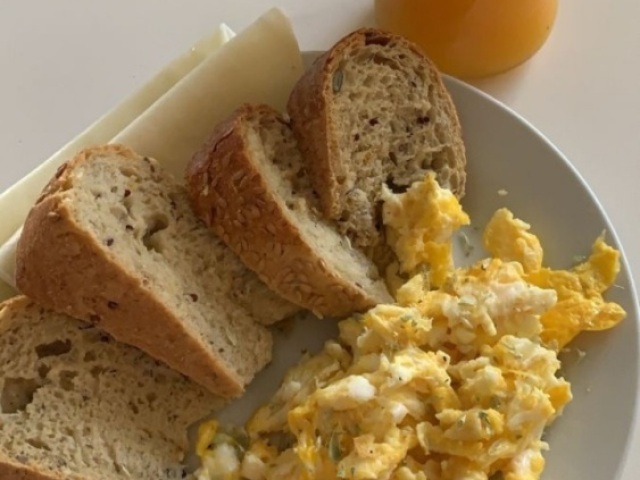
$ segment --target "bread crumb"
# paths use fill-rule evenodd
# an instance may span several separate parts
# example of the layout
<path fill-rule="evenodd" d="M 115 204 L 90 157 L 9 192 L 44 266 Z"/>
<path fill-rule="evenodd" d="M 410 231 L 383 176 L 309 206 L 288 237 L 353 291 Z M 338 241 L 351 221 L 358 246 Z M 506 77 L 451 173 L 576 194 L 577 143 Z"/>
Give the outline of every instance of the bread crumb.
<path fill-rule="evenodd" d="M 497 192 L 499 196 L 504 196 L 508 195 L 508 191 L 505 189 L 499 189 Z"/>

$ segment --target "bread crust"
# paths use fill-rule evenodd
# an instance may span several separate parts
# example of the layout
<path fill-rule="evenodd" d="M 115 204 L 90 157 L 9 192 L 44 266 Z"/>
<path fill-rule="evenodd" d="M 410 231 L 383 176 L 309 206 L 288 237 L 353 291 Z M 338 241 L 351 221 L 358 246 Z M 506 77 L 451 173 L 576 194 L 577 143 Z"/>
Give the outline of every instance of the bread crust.
<path fill-rule="evenodd" d="M 287 111 L 291 118 L 291 124 L 303 154 L 309 159 L 313 174 L 314 187 L 319 194 L 324 215 L 332 219 L 337 219 L 341 213 L 341 199 L 344 193 L 340 178 L 345 176 L 345 166 L 340 162 L 338 137 L 335 133 L 337 128 L 329 112 L 329 108 L 334 86 L 334 75 L 342 62 L 348 60 L 349 52 L 359 47 L 363 47 L 370 43 L 386 43 L 393 42 L 407 48 L 423 59 L 428 68 L 431 82 L 445 101 L 446 108 L 443 114 L 450 117 L 452 125 L 451 137 L 460 139 L 455 146 L 460 163 L 458 167 L 462 181 L 455 193 L 459 198 L 464 195 L 466 162 L 461 127 L 453 102 L 435 66 L 415 44 L 400 36 L 372 28 L 362 28 L 344 37 L 316 60 L 294 87 L 288 100 Z"/>
<path fill-rule="evenodd" d="M 134 158 L 135 153 L 124 146 L 110 145 L 83 151 L 62 167 L 46 188 L 26 220 L 16 255 L 16 280 L 19 289 L 45 307 L 97 325 L 118 340 L 135 346 L 199 383 L 209 390 L 225 397 L 239 396 L 245 388 L 240 377 L 213 355 L 203 342 L 188 332 L 183 323 L 156 298 L 151 290 L 144 285 L 144 280 L 134 276 L 110 254 L 108 250 L 76 223 L 63 200 L 63 192 L 71 183 L 70 173 L 75 165 L 86 160 L 96 152 L 111 153 Z"/>
<path fill-rule="evenodd" d="M 64 476 L 58 475 L 51 472 L 43 471 L 34 466 L 18 464 L 9 459 L 0 456 L 0 479 L 5 480 L 94 480 L 89 478 L 83 478 L 76 475 Z"/>
<path fill-rule="evenodd" d="M 306 242 L 300 229 L 285 212 L 284 202 L 262 176 L 248 150 L 245 132 L 249 116 L 271 115 L 285 122 L 282 117 L 269 107 L 262 105 L 243 105 L 228 120 L 216 128 L 210 138 L 194 156 L 187 170 L 188 189 L 193 208 L 199 217 L 272 289 L 287 299 L 322 316 L 344 316 L 354 312 L 368 309 L 378 303 L 392 301 L 382 284 L 378 292 L 369 292 L 341 274 L 310 245 Z"/>

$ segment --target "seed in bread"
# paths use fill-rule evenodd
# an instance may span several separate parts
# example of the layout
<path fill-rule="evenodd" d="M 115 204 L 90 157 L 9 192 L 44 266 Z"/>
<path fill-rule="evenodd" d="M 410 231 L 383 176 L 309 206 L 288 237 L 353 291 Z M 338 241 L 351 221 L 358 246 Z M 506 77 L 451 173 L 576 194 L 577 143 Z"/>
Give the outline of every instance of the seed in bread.
<path fill-rule="evenodd" d="M 184 187 L 163 171 L 154 160 L 140 156 L 124 146 L 109 145 L 85 150 L 64 166 L 50 183 L 28 216 L 17 250 L 17 283 L 20 290 L 46 307 L 98 325 L 119 340 L 134 345 L 217 393 L 226 396 L 238 396 L 255 374 L 271 360 L 271 333 L 256 322 L 278 320 L 299 309 L 270 291 L 212 232 L 198 220 L 190 208 Z"/>
<path fill-rule="evenodd" d="M 355 245 L 366 250 L 383 242 L 383 235 L 380 209 L 382 192 L 385 185 L 392 191 L 405 191 L 414 181 L 421 180 L 429 170 L 435 171 L 440 184 L 460 196 L 464 194 L 466 161 L 460 126 L 453 103 L 436 68 L 415 45 L 404 38 L 367 27 L 350 34 L 319 58 L 296 85 L 289 99 L 288 111 L 299 146 L 313 170 L 311 175 L 325 215 L 338 222 L 340 230 L 352 240 Z"/>
<path fill-rule="evenodd" d="M 131 480 L 170 480 L 183 478 L 181 465 L 188 447 L 187 427 L 222 405 L 222 401 L 176 372 L 159 363 L 139 350 L 116 342 L 113 338 L 96 328 L 61 314 L 46 310 L 25 297 L 17 297 L 0 305 L 0 478 L 28 480 Z"/>
<path fill-rule="evenodd" d="M 298 149 L 290 127 L 282 116 L 270 107 L 263 105 L 244 105 L 214 130 L 208 142 L 194 156 L 187 171 L 190 198 L 195 212 L 273 289 L 284 297 L 320 315 L 343 316 L 392 300 L 373 263 L 360 251 L 351 247 L 348 239 L 337 232 L 335 224 L 324 219 L 319 212 L 317 196 L 311 185 L 308 168 Z"/>

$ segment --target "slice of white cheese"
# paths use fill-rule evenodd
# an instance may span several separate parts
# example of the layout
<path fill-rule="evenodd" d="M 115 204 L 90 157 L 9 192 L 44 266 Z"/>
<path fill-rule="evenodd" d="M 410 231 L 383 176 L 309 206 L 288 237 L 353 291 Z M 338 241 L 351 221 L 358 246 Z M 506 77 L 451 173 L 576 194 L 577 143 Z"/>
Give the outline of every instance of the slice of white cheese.
<path fill-rule="evenodd" d="M 279 110 L 284 111 L 290 92 L 304 71 L 302 57 L 290 21 L 279 9 L 272 9 L 201 64 L 178 83 L 174 89 L 162 98 L 113 140 L 128 145 L 141 154 L 156 158 L 165 168 L 179 179 L 183 178 L 186 166 L 192 155 L 208 137 L 215 125 L 227 117 L 232 111 L 245 102 L 268 104 Z"/>
<path fill-rule="evenodd" d="M 14 286 L 15 250 L 21 227 L 31 207 L 46 184 L 60 165 L 70 158 L 78 151 L 90 145 L 109 142 L 190 72 L 222 45 L 235 36 L 234 32 L 224 24 L 218 27 L 210 34 L 199 40 L 191 49 L 172 61 L 137 91 L 128 97 L 99 119 L 39 166 L 0 195 L 0 211 L 5 212 L 0 226 L 0 301 L 15 294 Z"/>

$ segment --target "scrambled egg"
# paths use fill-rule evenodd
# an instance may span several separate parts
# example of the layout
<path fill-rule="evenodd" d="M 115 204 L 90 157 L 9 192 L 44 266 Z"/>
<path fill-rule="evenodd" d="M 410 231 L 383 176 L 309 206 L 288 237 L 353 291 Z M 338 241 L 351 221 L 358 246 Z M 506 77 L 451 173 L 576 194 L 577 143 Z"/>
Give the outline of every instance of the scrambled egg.
<path fill-rule="evenodd" d="M 581 331 L 611 328 L 625 316 L 620 306 L 602 299 L 602 293 L 612 285 L 619 269 L 619 254 L 598 237 L 588 260 L 570 270 L 554 270 L 544 267 L 542 246 L 527 224 L 503 209 L 497 211 L 484 231 L 484 244 L 491 256 L 468 267 L 454 268 L 451 251 L 452 238 L 458 228 L 470 221 L 454 197 L 430 176 L 404 193 L 389 198 L 384 206 L 384 219 L 391 245 L 399 260 L 397 271 L 412 277 L 396 290 L 396 304 L 379 305 L 368 312 L 341 321 L 339 339 L 327 342 L 322 352 L 308 357 L 290 370 L 272 400 L 256 412 L 242 433 L 223 432 L 215 421 L 201 426 L 197 451 L 203 462 L 198 479 L 351 479 L 428 480 L 501 478 L 507 480 L 538 480 L 544 466 L 542 433 L 572 398 L 569 382 L 559 376 L 558 352 Z"/>
<path fill-rule="evenodd" d="M 469 224 L 470 220 L 453 194 L 450 190 L 440 188 L 434 178 L 430 177 L 426 181 L 414 183 L 404 194 L 396 195 L 387 190 L 384 191 L 383 222 L 387 229 L 388 243 L 397 254 L 399 262 L 399 270 L 403 273 L 412 272 L 422 265 L 429 264 L 431 281 L 434 286 L 442 285 L 453 269 L 453 262 L 451 237 L 461 226 Z"/>

